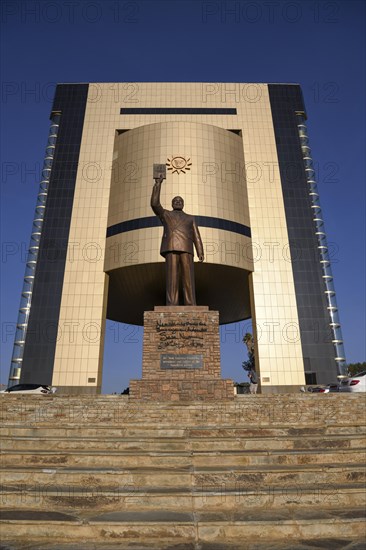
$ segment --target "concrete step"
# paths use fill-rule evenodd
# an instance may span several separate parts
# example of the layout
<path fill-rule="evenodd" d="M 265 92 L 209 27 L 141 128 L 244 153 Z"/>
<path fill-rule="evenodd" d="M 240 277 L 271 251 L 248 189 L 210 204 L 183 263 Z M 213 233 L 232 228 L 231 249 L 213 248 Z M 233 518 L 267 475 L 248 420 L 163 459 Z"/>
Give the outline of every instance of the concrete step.
<path fill-rule="evenodd" d="M 41 485 L 2 486 L 2 510 L 11 509 L 40 510 L 47 511 L 51 509 L 70 514 L 75 513 L 81 514 L 92 510 L 99 513 L 114 511 L 116 507 L 123 508 L 130 511 L 153 510 L 223 510 L 248 509 L 260 507 L 264 509 L 275 508 L 281 509 L 283 506 L 302 507 L 316 506 L 359 507 L 366 504 L 366 495 L 364 483 L 332 484 L 317 484 L 309 485 L 275 485 L 264 487 L 235 486 L 231 488 L 226 486 L 180 487 L 162 488 L 123 486 L 116 488 L 105 486 L 94 487 Z"/>
<path fill-rule="evenodd" d="M 293 439 L 324 438 L 336 436 L 366 436 L 366 427 L 362 418 L 347 426 L 318 425 L 303 427 L 294 427 L 290 423 L 251 428 L 243 428 L 238 425 L 214 427 L 201 426 L 197 427 L 183 427 L 176 423 L 175 425 L 139 423 L 127 427 L 122 424 L 115 425 L 111 424 L 103 426 L 97 423 L 87 426 L 81 426 L 76 423 L 63 425 L 61 422 L 55 426 L 39 423 L 30 424 L 24 423 L 20 425 L 7 422 L 0 429 L 0 437 L 31 437 L 64 439 L 73 438 L 85 438 L 106 439 L 110 438 L 127 439 L 158 439 L 162 441 L 167 440 L 206 440 L 237 439 L 241 441 L 251 440 L 256 438 L 272 440 L 283 439 Z"/>
<path fill-rule="evenodd" d="M 10 510 L 3 513 L 3 541 L 31 540 L 34 538 L 40 541 L 57 540 L 59 544 L 81 540 L 85 542 L 114 542 L 121 541 L 122 545 L 145 543 L 161 548 L 170 544 L 176 549 L 178 544 L 195 544 L 198 549 L 200 543 L 226 544 L 246 540 L 276 541 L 285 540 L 340 538 L 344 540 L 361 540 L 365 535 L 365 515 L 364 508 L 352 508 L 345 510 L 341 508 L 295 509 L 284 507 L 280 510 L 264 510 L 260 508 L 248 511 L 173 512 L 165 511 L 130 512 L 121 510 L 95 516 L 83 517 L 50 511 L 46 512 Z"/>
<path fill-rule="evenodd" d="M 262 437 L 242 438 L 233 430 L 232 436 L 220 437 L 205 434 L 199 435 L 192 430 L 180 438 L 170 438 L 152 437 L 148 438 L 126 437 L 81 437 L 70 436 L 62 439 L 58 436 L 50 435 L 46 437 L 24 435 L 2 436 L 1 441 L 2 450 L 35 451 L 79 451 L 85 449 L 92 451 L 102 450 L 106 452 L 113 451 L 142 451 L 146 452 L 173 451 L 177 452 L 198 451 L 238 451 L 245 450 L 262 451 L 296 450 L 315 449 L 319 450 L 334 449 L 346 449 L 361 448 L 366 446 L 366 436 L 356 434 L 337 434 L 330 436 L 319 435 L 303 437 L 304 436 L 278 436 L 274 438 L 267 435 Z"/>
<path fill-rule="evenodd" d="M 2 545 L 2 550 L 92 550 L 126 550 L 319 550 L 319 537 L 311 539 L 295 539 L 288 538 L 284 540 L 276 541 L 265 539 L 259 540 L 257 536 L 254 543 L 240 541 L 219 543 L 202 541 L 173 544 L 160 541 L 156 543 L 152 541 L 146 542 L 119 542 L 115 543 L 106 541 L 100 542 L 94 541 L 92 547 L 90 542 L 64 543 L 37 540 L 36 541 L 23 543 L 17 540 L 13 545 L 10 541 Z M 353 538 L 349 539 L 332 537 L 323 537 L 321 540 L 322 548 L 334 550 L 365 550 L 365 545 L 364 538 L 360 539 Z"/>
<path fill-rule="evenodd" d="M 114 468 L 107 466 L 99 468 L 85 468 L 56 466 L 48 468 L 25 466 L 13 467 L 9 466 L 0 469 L 3 486 L 33 485 L 67 487 L 82 487 L 95 488 L 108 486 L 113 487 L 117 490 L 120 486 L 162 488 L 173 488 L 185 489 L 189 487 L 195 487 L 201 490 L 205 490 L 209 488 L 216 490 L 221 487 L 242 489 L 277 485 L 285 487 L 294 486 L 313 485 L 315 480 L 319 484 L 328 484 L 332 488 L 335 484 L 362 483 L 366 478 L 366 471 L 364 465 L 352 463 L 339 464 L 266 465 L 227 467 L 218 465 L 209 467 L 202 466 L 194 468 L 189 465 L 183 467 L 167 468 L 161 465 L 156 467 Z"/>
<path fill-rule="evenodd" d="M 270 465 L 298 465 L 309 464 L 328 465 L 336 463 L 340 464 L 345 463 L 364 464 L 365 458 L 365 449 L 363 447 L 345 450 L 341 449 L 301 450 L 267 450 L 259 451 L 251 450 L 229 451 L 169 451 L 161 452 L 129 451 L 111 451 L 107 452 L 91 450 L 47 451 L 1 451 L 0 455 L 2 467 L 31 466 L 35 465 L 46 468 L 58 466 L 86 468 L 96 468 L 104 467 L 107 463 L 110 468 L 118 467 L 129 468 L 143 467 L 148 468 L 163 467 L 168 469 L 189 467 L 196 468 L 214 466 L 232 467 Z"/>
<path fill-rule="evenodd" d="M 285 423 L 297 426 L 319 425 L 324 422 L 339 426 L 347 426 L 362 418 L 364 406 L 364 396 L 359 394 L 290 395 L 254 396 L 239 396 L 232 402 L 209 404 L 190 402 L 185 404 L 159 403 L 134 403 L 119 396 L 86 396 L 75 399 L 75 397 L 41 396 L 15 396 L 2 394 L 1 399 L 3 421 L 22 424 L 35 422 L 58 425 L 68 423 L 74 423 L 85 426 L 95 423 L 101 425 L 139 423 L 167 424 L 167 418 L 172 426 L 177 423 L 182 426 L 206 425 L 217 426 L 227 425 L 256 426 L 272 425 L 278 423 Z"/>

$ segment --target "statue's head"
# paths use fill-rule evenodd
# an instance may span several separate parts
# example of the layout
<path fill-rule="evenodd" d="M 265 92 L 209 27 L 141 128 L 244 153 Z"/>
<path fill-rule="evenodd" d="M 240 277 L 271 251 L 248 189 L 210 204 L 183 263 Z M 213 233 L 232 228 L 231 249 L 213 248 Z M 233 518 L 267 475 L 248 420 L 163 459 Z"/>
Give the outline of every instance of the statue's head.
<path fill-rule="evenodd" d="M 174 210 L 183 210 L 184 205 L 184 201 L 182 197 L 178 196 L 177 196 L 172 199 L 172 206 Z"/>

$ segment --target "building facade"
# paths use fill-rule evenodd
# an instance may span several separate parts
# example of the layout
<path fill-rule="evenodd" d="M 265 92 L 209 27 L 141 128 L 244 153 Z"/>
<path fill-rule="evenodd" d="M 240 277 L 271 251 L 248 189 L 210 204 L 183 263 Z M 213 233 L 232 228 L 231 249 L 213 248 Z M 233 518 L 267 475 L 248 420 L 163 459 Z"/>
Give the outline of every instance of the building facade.
<path fill-rule="evenodd" d="M 190 83 L 93 83 L 87 84 L 58 84 L 51 113 L 51 125 L 26 270 L 9 383 L 34 381 L 57 386 L 67 392 L 96 393 L 101 388 L 105 319 L 141 325 L 144 311 L 164 303 L 164 260 L 159 254 L 162 226 L 150 207 L 154 163 L 167 164 L 167 179 L 163 182 L 162 205 L 169 209 L 172 197 L 179 194 L 185 199 L 185 211 L 196 216 L 205 248 L 205 263 L 195 265 L 197 303 L 219 311 L 221 324 L 252 318 L 256 349 L 256 361 L 262 392 L 292 391 L 305 383 L 326 383 L 336 380 L 345 363 L 341 333 L 322 217 L 305 121 L 307 116 L 298 84 Z"/>

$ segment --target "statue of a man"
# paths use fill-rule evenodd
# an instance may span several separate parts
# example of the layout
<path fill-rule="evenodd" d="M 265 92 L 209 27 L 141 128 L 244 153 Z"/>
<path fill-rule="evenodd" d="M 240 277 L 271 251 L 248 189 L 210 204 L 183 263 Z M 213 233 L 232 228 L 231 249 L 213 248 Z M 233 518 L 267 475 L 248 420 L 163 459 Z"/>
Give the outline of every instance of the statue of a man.
<path fill-rule="evenodd" d="M 173 211 L 164 210 L 160 202 L 160 194 L 163 177 L 159 179 L 155 179 L 155 184 L 153 188 L 151 199 L 151 206 L 154 212 L 160 219 L 164 227 L 160 253 L 166 259 L 166 305 L 179 305 L 179 275 L 181 272 L 184 300 L 184 305 L 196 305 L 194 274 L 194 246 L 200 262 L 204 261 L 204 252 L 201 237 L 197 226 L 194 217 L 183 212 L 184 202 L 180 196 L 174 197 L 172 201 Z"/>

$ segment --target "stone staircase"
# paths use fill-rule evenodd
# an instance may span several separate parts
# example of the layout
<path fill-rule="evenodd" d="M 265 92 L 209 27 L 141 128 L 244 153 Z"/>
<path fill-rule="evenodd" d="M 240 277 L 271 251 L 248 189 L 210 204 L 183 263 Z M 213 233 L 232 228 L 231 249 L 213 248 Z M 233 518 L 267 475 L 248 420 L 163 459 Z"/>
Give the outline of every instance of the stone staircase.
<path fill-rule="evenodd" d="M 210 403 L 144 403 L 129 400 L 128 396 L 51 396 L 1 396 L 2 414 L 2 445 L 1 458 L 2 508 L 1 531 L 2 549 L 110 549 L 209 550 L 244 549 L 258 550 L 327 548 L 332 549 L 365 549 L 365 444 L 366 434 L 365 395 L 359 394 L 241 395 L 232 402 Z"/>

